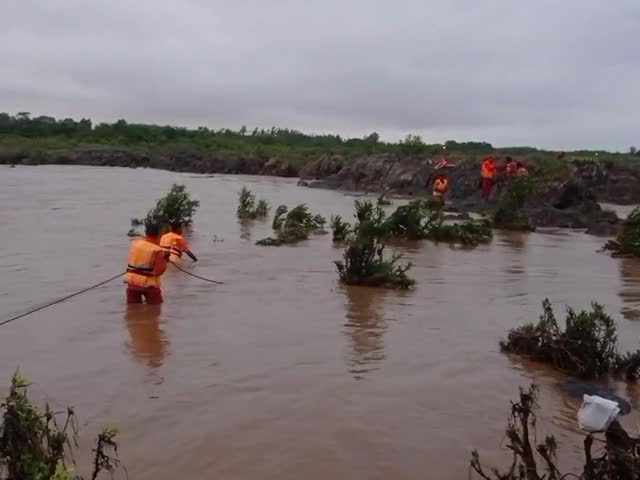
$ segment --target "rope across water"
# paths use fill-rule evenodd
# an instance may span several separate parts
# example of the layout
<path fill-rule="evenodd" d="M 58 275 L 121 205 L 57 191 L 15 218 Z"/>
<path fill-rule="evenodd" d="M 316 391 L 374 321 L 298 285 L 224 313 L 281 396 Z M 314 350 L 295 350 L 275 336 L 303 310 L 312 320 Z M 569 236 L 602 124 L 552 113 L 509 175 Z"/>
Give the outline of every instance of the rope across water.
<path fill-rule="evenodd" d="M 0 326 L 2 326 L 28 316 L 32 314 L 63 302 L 74 297 L 107 284 L 123 276 L 127 272 L 123 272 L 100 282 L 73 293 L 47 303 L 38 307 L 33 308 L 23 313 L 2 321 L 0 321 Z M 174 262 L 170 262 L 180 271 L 195 278 L 214 284 L 222 285 L 225 283 L 199 276 L 183 269 Z"/>

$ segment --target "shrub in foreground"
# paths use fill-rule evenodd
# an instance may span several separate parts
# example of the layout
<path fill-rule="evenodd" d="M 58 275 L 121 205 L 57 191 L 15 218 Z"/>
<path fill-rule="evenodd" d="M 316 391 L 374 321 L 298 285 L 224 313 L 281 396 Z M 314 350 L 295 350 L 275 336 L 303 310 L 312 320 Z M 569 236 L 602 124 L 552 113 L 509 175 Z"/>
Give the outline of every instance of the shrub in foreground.
<path fill-rule="evenodd" d="M 75 412 L 70 408 L 63 412 L 54 412 L 47 403 L 43 412 L 31 403 L 27 394 L 28 383 L 21 374 L 17 373 L 13 377 L 8 395 L 0 407 L 2 411 L 2 422 L 0 426 L 0 478 L 14 480 L 82 480 L 82 477 L 73 474 L 73 463 L 71 447 L 77 443 Z M 97 479 L 103 470 L 112 474 L 119 464 L 117 457 L 117 446 L 114 440 L 117 431 L 107 428 L 98 437 L 94 453 L 92 480 Z"/>
<path fill-rule="evenodd" d="M 511 453 L 512 459 L 508 467 L 502 470 L 495 467 L 485 470 L 477 450 L 472 451 L 470 466 L 470 478 L 480 478 L 484 480 L 557 480 L 570 479 L 593 480 L 640 480 L 640 440 L 630 437 L 617 420 L 612 422 L 605 434 L 605 448 L 596 453 L 592 452 L 594 434 L 587 434 L 583 443 L 584 455 L 584 464 L 576 472 L 561 472 L 560 467 L 563 463 L 557 457 L 558 445 L 554 436 L 547 436 L 538 443 L 538 436 L 536 432 L 536 414 L 539 409 L 537 401 L 537 388 L 532 385 L 528 390 L 521 389 L 519 401 L 511 403 L 511 410 L 506 429 L 506 447 Z"/>

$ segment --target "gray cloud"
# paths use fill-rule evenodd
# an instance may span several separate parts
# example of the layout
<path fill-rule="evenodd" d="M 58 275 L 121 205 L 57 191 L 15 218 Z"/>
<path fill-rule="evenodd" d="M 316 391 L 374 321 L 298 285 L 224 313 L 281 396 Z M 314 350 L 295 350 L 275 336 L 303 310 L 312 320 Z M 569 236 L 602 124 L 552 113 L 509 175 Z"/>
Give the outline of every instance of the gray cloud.
<path fill-rule="evenodd" d="M 487 140 L 499 145 L 527 144 L 555 148 L 600 147 L 623 150 L 640 141 L 636 86 L 640 77 L 637 33 L 640 29 L 640 3 L 636 0 L 538 0 L 529 3 L 510 0 L 325 0 L 318 2 L 299 0 L 94 0 L 0 0 L 3 14 L 0 18 L 0 110 L 33 112 L 61 116 L 90 116 L 98 121 L 116 119 L 196 126 L 227 127 L 280 125 L 312 131 L 361 135 L 374 130 L 391 139 L 417 132 L 428 140 Z"/>

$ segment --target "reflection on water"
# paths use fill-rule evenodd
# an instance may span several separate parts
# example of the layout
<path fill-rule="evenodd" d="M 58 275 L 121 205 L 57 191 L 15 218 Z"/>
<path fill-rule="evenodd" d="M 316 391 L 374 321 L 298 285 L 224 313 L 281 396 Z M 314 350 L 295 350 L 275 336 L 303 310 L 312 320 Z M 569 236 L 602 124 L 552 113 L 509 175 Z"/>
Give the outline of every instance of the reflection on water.
<path fill-rule="evenodd" d="M 348 361 L 350 372 L 357 379 L 362 379 L 369 372 L 379 369 L 379 363 L 384 360 L 384 333 L 387 327 L 382 311 L 382 303 L 385 293 L 379 289 L 350 286 L 343 289 L 346 299 L 346 333 L 350 337 L 351 347 L 350 357 Z"/>
<path fill-rule="evenodd" d="M 498 242 L 505 246 L 505 253 L 503 257 L 505 262 L 503 269 L 506 296 L 511 300 L 517 299 L 521 297 L 526 297 L 527 293 L 527 278 L 524 259 L 526 253 L 528 235 L 523 232 L 498 231 L 496 235 Z"/>
<path fill-rule="evenodd" d="M 139 305 L 127 305 L 125 316 L 126 323 L 130 338 L 128 345 L 129 350 L 133 358 L 151 369 L 155 369 L 163 365 L 166 355 L 167 355 L 168 341 L 166 336 L 160 325 L 161 305 Z"/>
<path fill-rule="evenodd" d="M 619 295 L 623 302 L 623 306 L 621 310 L 622 315 L 628 320 L 640 320 L 640 263 L 637 259 L 629 258 L 620 258 L 619 263 L 622 283 Z"/>

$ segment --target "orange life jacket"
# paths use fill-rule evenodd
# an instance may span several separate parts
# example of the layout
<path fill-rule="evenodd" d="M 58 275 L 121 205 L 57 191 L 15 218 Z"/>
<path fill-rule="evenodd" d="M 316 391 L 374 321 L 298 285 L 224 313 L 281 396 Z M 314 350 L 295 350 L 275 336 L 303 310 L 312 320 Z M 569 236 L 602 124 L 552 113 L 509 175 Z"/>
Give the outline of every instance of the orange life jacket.
<path fill-rule="evenodd" d="M 489 159 L 485 159 L 482 164 L 481 174 L 482 178 L 488 179 L 492 179 L 495 177 L 497 168 L 494 161 Z"/>
<path fill-rule="evenodd" d="M 170 232 L 163 235 L 160 240 L 160 245 L 165 251 L 169 251 L 171 255 L 171 260 L 181 259 L 183 253 L 182 248 L 183 241 L 182 236 L 174 232 Z"/>
<path fill-rule="evenodd" d="M 145 239 L 135 239 L 132 243 L 129 255 L 127 270 L 125 277 L 125 282 L 131 285 L 141 287 L 155 287 L 160 288 L 161 284 L 160 277 L 154 273 L 155 265 L 156 255 L 163 255 L 163 249 L 157 245 Z"/>
<path fill-rule="evenodd" d="M 442 197 L 447 193 L 449 186 L 449 184 L 448 179 L 444 178 L 439 178 L 434 181 L 433 194 L 434 197 Z"/>

